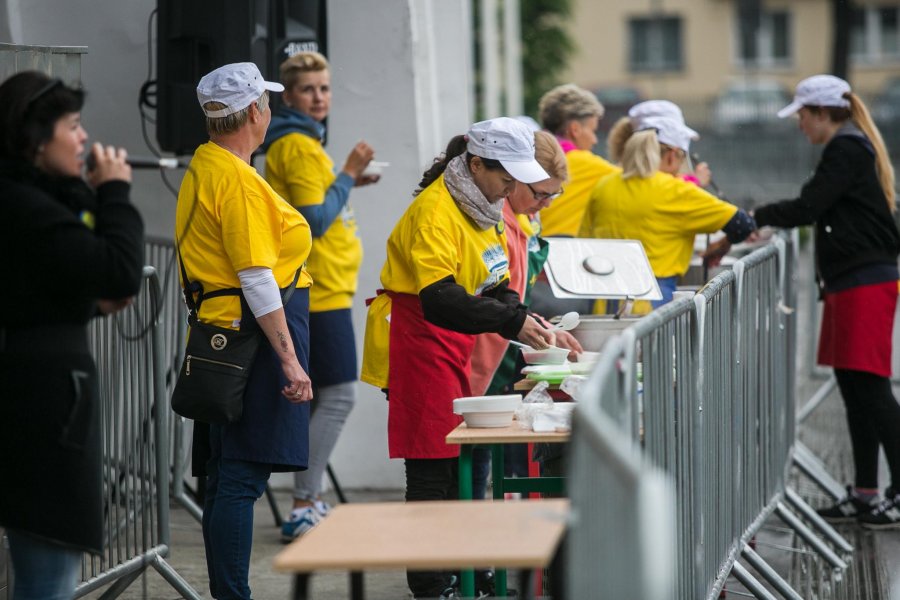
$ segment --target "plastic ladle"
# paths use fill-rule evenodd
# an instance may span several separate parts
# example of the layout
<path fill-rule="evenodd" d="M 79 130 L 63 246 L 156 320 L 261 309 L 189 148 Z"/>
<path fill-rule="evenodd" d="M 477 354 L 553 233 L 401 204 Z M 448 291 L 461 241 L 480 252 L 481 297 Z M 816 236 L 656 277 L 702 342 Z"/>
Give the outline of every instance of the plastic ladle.
<path fill-rule="evenodd" d="M 577 327 L 580 322 L 580 315 L 576 312 L 572 311 L 564 314 L 556 325 L 550 328 L 551 331 L 559 330 L 568 331 Z"/>

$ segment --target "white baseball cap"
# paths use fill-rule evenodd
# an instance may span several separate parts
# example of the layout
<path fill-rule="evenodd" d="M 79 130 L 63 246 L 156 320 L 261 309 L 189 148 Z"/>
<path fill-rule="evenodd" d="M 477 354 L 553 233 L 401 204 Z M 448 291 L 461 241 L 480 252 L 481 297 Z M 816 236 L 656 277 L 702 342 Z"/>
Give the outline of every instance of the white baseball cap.
<path fill-rule="evenodd" d="M 650 130 L 651 129 L 656 130 L 659 141 L 665 144 L 682 149 L 687 153 L 689 152 L 690 142 L 696 134 L 693 130 L 687 127 L 680 121 L 670 116 L 648 116 L 642 120 L 642 128 L 636 131 Z"/>
<path fill-rule="evenodd" d="M 794 114 L 804 106 L 817 106 L 850 108 L 850 102 L 843 95 L 851 91 L 851 87 L 847 81 L 832 75 L 820 74 L 804 79 L 797 84 L 793 101 L 777 113 L 778 118 L 784 118 Z"/>
<path fill-rule="evenodd" d="M 690 139 L 695 140 L 699 139 L 699 134 L 694 130 L 686 126 L 681 109 L 675 104 L 666 100 L 648 100 L 635 105 L 629 109 L 628 115 L 631 120 L 632 126 L 635 131 L 638 131 L 656 127 L 644 127 L 644 120 L 653 117 L 665 117 L 670 118 L 680 123 L 691 135 Z"/>
<path fill-rule="evenodd" d="M 264 80 L 259 70 L 255 64 L 248 62 L 224 65 L 205 75 L 200 81 L 197 87 L 197 94 L 199 102 L 207 117 L 220 118 L 241 111 L 262 96 L 265 90 L 276 92 L 281 92 L 285 89 L 282 84 Z M 225 105 L 225 108 L 218 110 L 207 110 L 203 106 L 210 102 L 217 102 Z"/>
<path fill-rule="evenodd" d="M 498 160 L 507 172 L 517 181 L 528 184 L 549 179 L 549 175 L 534 158 L 535 147 L 534 134 L 526 124 L 509 117 L 501 117 L 472 124 L 467 135 L 467 149 L 471 154 L 484 158 Z"/>

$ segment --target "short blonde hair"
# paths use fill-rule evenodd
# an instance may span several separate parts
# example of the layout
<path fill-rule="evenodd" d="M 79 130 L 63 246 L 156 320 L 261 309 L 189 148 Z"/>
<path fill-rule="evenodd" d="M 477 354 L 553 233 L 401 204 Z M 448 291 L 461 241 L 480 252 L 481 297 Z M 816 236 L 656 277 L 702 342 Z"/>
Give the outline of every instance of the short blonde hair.
<path fill-rule="evenodd" d="M 539 101 L 539 116 L 542 126 L 549 131 L 557 135 L 563 135 L 566 127 L 571 121 L 584 119 L 595 116 L 601 118 L 604 113 L 604 108 L 593 93 L 571 83 L 558 86 L 545 93 Z"/>
<path fill-rule="evenodd" d="M 302 73 L 324 71 L 329 69 L 329 64 L 326 58 L 321 53 L 313 51 L 304 51 L 291 56 L 281 63 L 279 70 L 281 82 L 287 89 L 291 89 L 298 81 Z"/>
<path fill-rule="evenodd" d="M 564 182 L 568 181 L 568 173 L 567 162 L 565 154 L 555 136 L 546 131 L 537 131 L 535 134 L 535 159 L 548 174 Z"/>
<path fill-rule="evenodd" d="M 241 110 L 223 117 L 206 117 L 206 127 L 208 135 L 221 135 L 235 132 L 245 125 L 248 118 L 250 105 Z M 262 95 L 255 101 L 258 109 L 262 114 L 269 106 L 269 95 L 268 91 L 264 91 Z M 206 110 L 220 110 L 228 107 L 227 105 L 217 102 L 209 102 L 202 106 Z"/>
<path fill-rule="evenodd" d="M 625 143 L 622 155 L 622 175 L 625 179 L 636 176 L 642 178 L 649 177 L 658 171 L 661 160 L 661 148 L 656 131 L 651 129 L 635 132 Z"/>

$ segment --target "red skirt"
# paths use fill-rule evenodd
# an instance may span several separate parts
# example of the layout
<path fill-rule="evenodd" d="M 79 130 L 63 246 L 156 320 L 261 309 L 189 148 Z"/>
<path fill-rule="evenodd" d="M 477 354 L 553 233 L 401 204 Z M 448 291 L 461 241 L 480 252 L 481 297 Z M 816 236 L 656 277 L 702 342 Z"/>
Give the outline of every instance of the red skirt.
<path fill-rule="evenodd" d="M 893 327 L 898 293 L 898 283 L 894 281 L 861 286 L 831 293 L 825 292 L 824 307 L 817 359 L 819 364 L 839 369 L 863 371 L 890 378 Z"/>
<path fill-rule="evenodd" d="M 392 300 L 390 329 L 389 360 L 388 444 L 390 458 L 424 459 L 451 458 L 459 456 L 459 446 L 446 444 L 445 438 L 463 419 L 453 412 L 453 399 L 471 395 L 468 362 L 475 343 L 475 336 L 452 331 L 435 325 L 425 320 L 418 295 L 398 294 L 389 292 Z"/>

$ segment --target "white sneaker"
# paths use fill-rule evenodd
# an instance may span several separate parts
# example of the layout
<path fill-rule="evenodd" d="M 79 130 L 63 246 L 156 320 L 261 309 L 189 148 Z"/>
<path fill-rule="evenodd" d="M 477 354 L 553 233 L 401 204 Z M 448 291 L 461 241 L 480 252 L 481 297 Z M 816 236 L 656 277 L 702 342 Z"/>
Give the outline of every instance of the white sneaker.
<path fill-rule="evenodd" d="M 310 506 L 293 510 L 288 520 L 283 523 L 281 539 L 285 543 L 289 543 L 312 529 L 320 522 L 323 517 L 316 508 Z"/>

